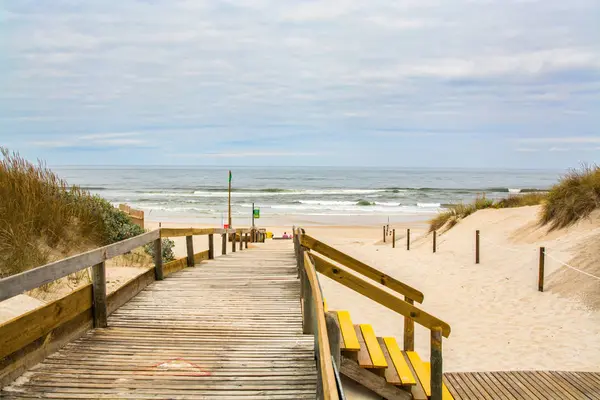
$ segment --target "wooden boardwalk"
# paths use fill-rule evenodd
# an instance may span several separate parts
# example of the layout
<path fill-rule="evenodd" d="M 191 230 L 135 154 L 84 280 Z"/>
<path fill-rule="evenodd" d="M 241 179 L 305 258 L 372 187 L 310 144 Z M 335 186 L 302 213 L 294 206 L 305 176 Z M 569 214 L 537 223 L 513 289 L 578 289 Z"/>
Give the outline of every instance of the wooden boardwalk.
<path fill-rule="evenodd" d="M 240 251 L 176 272 L 163 281 L 154 282 L 108 318 L 109 328 L 92 330 L 83 337 L 69 344 L 26 373 L 1 393 L 0 397 L 8 399 L 25 398 L 120 398 L 151 399 L 159 398 L 222 399 L 315 399 L 316 377 L 313 335 L 303 335 L 299 283 L 294 255 L 289 246 L 272 243 L 255 249 Z"/>
<path fill-rule="evenodd" d="M 446 384 L 450 392 L 456 400 L 484 399 L 489 400 L 503 399 L 512 400 L 600 400 L 600 374 L 588 372 L 524 371 L 505 372 L 453 373 L 444 374 Z"/>

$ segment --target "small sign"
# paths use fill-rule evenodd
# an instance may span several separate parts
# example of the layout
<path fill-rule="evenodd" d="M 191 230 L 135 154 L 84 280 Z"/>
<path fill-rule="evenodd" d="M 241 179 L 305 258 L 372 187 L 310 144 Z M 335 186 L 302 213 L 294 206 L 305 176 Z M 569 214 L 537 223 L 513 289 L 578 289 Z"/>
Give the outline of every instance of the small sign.
<path fill-rule="evenodd" d="M 260 217 L 260 209 L 255 209 L 254 208 L 253 213 L 255 219 L 259 219 Z"/>

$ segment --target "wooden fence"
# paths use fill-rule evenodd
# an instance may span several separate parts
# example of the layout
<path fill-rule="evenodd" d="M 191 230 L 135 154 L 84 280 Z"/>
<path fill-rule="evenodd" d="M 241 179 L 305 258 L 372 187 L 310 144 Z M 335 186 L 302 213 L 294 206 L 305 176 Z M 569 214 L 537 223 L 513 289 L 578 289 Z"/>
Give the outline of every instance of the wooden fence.
<path fill-rule="evenodd" d="M 144 211 L 131 208 L 129 205 L 123 204 L 119 204 L 119 210 L 120 210 L 126 213 L 130 218 L 132 222 L 133 223 L 141 227 L 142 228 L 144 228 Z"/>
<path fill-rule="evenodd" d="M 92 327 L 106 327 L 109 315 L 136 295 L 149 284 L 156 280 L 161 280 L 170 274 L 188 266 L 192 266 L 202 260 L 215 258 L 214 235 L 222 235 L 222 255 L 227 253 L 227 236 L 241 235 L 246 239 L 239 244 L 239 249 L 248 248 L 251 229 L 163 229 L 156 230 L 113 244 L 96 249 L 4 278 L 0 280 L 0 301 L 10 298 L 81 270 L 92 267 L 93 279 L 92 283 L 78 289 L 66 296 L 4 323 L 0 324 L 0 387 L 7 384 L 65 344 L 81 336 Z M 154 265 L 111 293 L 107 293 L 106 282 L 105 261 L 150 243 L 154 248 Z M 186 236 L 187 257 L 163 264 L 161 254 L 161 237 Z M 193 250 L 193 235 L 209 235 L 209 249 L 199 252 Z M 238 241 L 232 241 L 232 251 L 236 251 Z"/>

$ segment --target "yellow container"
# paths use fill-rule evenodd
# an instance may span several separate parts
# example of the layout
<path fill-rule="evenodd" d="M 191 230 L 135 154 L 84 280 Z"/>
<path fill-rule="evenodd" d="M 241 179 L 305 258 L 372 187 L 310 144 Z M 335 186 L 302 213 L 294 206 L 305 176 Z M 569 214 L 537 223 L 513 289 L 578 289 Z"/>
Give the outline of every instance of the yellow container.
<path fill-rule="evenodd" d="M 266 238 L 268 239 L 272 239 L 273 237 L 273 233 L 271 232 L 266 232 Z"/>

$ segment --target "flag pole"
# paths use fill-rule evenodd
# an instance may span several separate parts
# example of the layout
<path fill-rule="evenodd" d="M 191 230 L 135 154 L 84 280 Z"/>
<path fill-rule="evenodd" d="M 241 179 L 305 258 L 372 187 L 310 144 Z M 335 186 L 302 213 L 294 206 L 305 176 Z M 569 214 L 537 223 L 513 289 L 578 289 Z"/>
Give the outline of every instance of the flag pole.
<path fill-rule="evenodd" d="M 228 219 L 229 229 L 233 228 L 232 227 L 231 207 L 231 192 L 232 174 L 230 169 L 229 172 L 229 189 L 228 194 L 229 192 L 228 201 L 228 215 L 229 213 Z"/>

